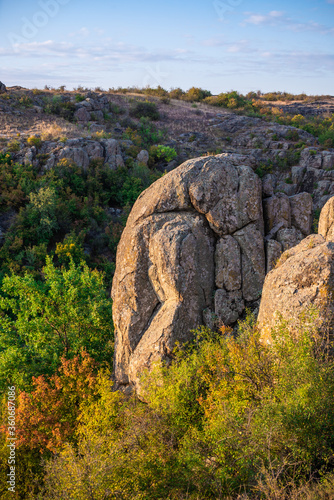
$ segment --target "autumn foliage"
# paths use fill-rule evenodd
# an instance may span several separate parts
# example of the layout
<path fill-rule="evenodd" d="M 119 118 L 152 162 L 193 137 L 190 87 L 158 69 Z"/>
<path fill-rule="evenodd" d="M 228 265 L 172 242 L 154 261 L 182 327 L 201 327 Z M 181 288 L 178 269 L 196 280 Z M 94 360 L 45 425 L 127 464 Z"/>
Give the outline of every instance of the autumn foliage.
<path fill-rule="evenodd" d="M 82 403 L 88 400 L 92 401 L 94 395 L 96 380 L 96 364 L 87 352 L 84 351 L 69 361 L 63 357 L 59 371 L 48 379 L 44 375 L 33 379 L 34 390 L 30 393 L 22 391 L 19 396 L 17 414 L 18 446 L 24 446 L 31 449 L 38 448 L 42 454 L 45 449 L 55 452 L 61 449 L 65 442 L 74 440 L 78 417 Z"/>

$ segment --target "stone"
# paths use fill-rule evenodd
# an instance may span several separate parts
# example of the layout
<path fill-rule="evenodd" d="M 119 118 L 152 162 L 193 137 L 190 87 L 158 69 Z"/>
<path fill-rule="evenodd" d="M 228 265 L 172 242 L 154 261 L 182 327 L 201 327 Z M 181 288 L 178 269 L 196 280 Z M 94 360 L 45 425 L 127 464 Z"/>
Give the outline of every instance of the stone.
<path fill-rule="evenodd" d="M 302 232 L 305 237 L 311 233 L 312 223 L 312 218 L 313 204 L 312 197 L 310 193 L 303 192 L 289 198 L 291 211 L 291 223 L 294 227 Z"/>
<path fill-rule="evenodd" d="M 6 87 L 1 81 L 0 84 L 0 94 L 2 93 L 6 93 L 7 91 Z"/>
<path fill-rule="evenodd" d="M 115 329 L 115 368 L 114 375 L 117 386 L 134 386 L 141 395 L 140 375 L 154 363 L 171 362 L 174 343 L 190 341 L 192 337 L 191 330 L 203 323 L 214 325 L 219 312 L 220 321 L 231 324 L 239 318 L 247 302 L 257 299 L 263 282 L 265 270 L 262 202 L 262 188 L 260 180 L 248 165 L 241 164 L 248 157 L 229 153 L 189 160 L 156 181 L 139 196 L 129 216 L 117 250 L 116 269 L 112 284 L 113 314 Z M 118 146 L 117 141 L 109 140 L 102 142 L 110 155 L 114 154 Z M 217 295 L 215 280 L 223 286 Z M 215 272 L 215 262 L 219 269 Z"/>
<path fill-rule="evenodd" d="M 283 252 L 293 247 L 299 243 L 303 238 L 303 237 L 302 233 L 294 228 L 285 228 L 280 230 L 279 230 L 277 234 L 277 241 L 281 244 L 283 251 Z"/>
<path fill-rule="evenodd" d="M 84 149 L 89 157 L 90 161 L 92 159 L 104 158 L 104 149 L 102 145 L 97 141 L 88 141 L 86 145 L 85 144 Z"/>
<path fill-rule="evenodd" d="M 261 337 L 264 342 L 271 343 L 271 330 L 280 316 L 286 320 L 296 319 L 306 309 L 312 306 L 319 309 L 319 319 L 321 323 L 326 324 L 330 321 L 333 328 L 333 298 L 331 292 L 334 288 L 334 242 L 325 240 L 322 235 L 310 235 L 298 245 L 282 254 L 280 261 L 280 265 L 267 274 L 263 289 L 258 321 L 258 326 L 261 332 Z"/>
<path fill-rule="evenodd" d="M 213 238 L 204 217 L 190 213 L 182 214 L 160 214 L 150 217 L 138 226 L 135 239 L 131 238 L 127 249 L 123 249 L 131 262 L 127 258 L 123 269 L 121 282 L 114 293 L 115 323 L 117 331 L 122 330 L 121 323 L 128 315 L 127 330 L 127 339 L 120 348 L 116 348 L 115 365 L 115 375 L 119 382 L 130 382 L 140 386 L 139 377 L 145 367 L 149 368 L 154 362 L 170 357 L 176 341 L 184 342 L 191 337 L 190 331 L 202 322 L 202 311 L 211 305 L 214 282 L 213 255 L 214 249 Z M 132 354 L 125 365 L 126 353 L 132 349 Z M 127 380 L 124 371 L 127 363 Z M 132 250 L 134 244 L 137 260 Z M 140 267 L 136 265 L 140 259 Z M 130 271 L 135 267 L 135 273 Z"/>
<path fill-rule="evenodd" d="M 225 326 L 228 326 L 236 322 L 240 315 L 243 311 L 245 306 L 244 303 L 241 290 L 237 290 L 232 292 L 225 291 L 227 290 L 218 289 L 215 294 L 215 313 L 218 318 L 222 321 Z"/>
<path fill-rule="evenodd" d="M 279 224 L 282 224 L 282 226 L 287 228 L 291 227 L 291 213 L 290 204 L 288 196 L 282 193 L 278 193 L 273 196 L 269 198 L 263 200 L 263 209 L 264 213 L 265 229 L 267 235 L 273 228 Z"/>
<path fill-rule="evenodd" d="M 318 227 L 318 233 L 324 237 L 326 241 L 334 241 L 334 197 L 331 197 L 326 203 L 322 209 L 320 215 Z"/>
<path fill-rule="evenodd" d="M 323 158 L 322 163 L 322 168 L 325 170 L 332 170 L 334 167 L 334 154 L 333 152 L 325 151 L 322 154 Z"/>
<path fill-rule="evenodd" d="M 81 122 L 88 122 L 90 119 L 90 114 L 86 108 L 82 106 L 83 107 L 81 107 L 75 111 L 74 115 L 74 119 Z"/>
<path fill-rule="evenodd" d="M 229 291 L 239 290 L 241 287 L 241 253 L 240 248 L 236 240 L 231 235 L 220 238 L 216 246 L 215 257 L 215 281 L 217 288 L 224 288 Z"/>
<path fill-rule="evenodd" d="M 261 292 L 265 276 L 265 260 L 264 241 L 261 233 L 257 228 L 255 223 L 246 226 L 233 234 L 241 249 L 242 273 L 242 290 L 243 298 L 247 301 L 257 300 Z"/>
<path fill-rule="evenodd" d="M 100 110 L 95 110 L 90 113 L 90 119 L 91 121 L 95 121 L 102 122 L 104 118 L 103 112 Z"/>
<path fill-rule="evenodd" d="M 149 156 L 149 154 L 147 150 L 141 150 L 138 154 L 136 158 L 138 162 L 143 164 L 146 165 L 148 164 Z"/>
<path fill-rule="evenodd" d="M 110 168 L 114 170 L 118 168 L 118 166 L 124 166 L 124 162 L 122 157 L 120 144 L 117 140 L 113 139 L 106 139 L 102 141 L 102 143 L 105 149 L 105 163 L 107 163 L 110 167 Z"/>
<path fill-rule="evenodd" d="M 321 169 L 322 165 L 322 157 L 321 153 L 317 150 L 313 148 L 306 148 L 302 151 L 300 159 L 300 165 L 303 167 L 308 167 L 317 169 Z"/>
<path fill-rule="evenodd" d="M 275 180 L 275 178 L 273 174 L 267 174 L 263 177 L 262 182 L 262 194 L 264 198 L 273 196 L 274 192 Z"/>
<path fill-rule="evenodd" d="M 203 312 L 203 324 L 212 330 L 216 329 L 215 328 L 217 323 L 217 319 L 218 319 L 216 315 L 211 309 L 212 308 L 205 308 Z"/>
<path fill-rule="evenodd" d="M 282 246 L 280 242 L 275 240 L 270 240 L 265 243 L 266 250 L 266 273 L 268 273 L 276 266 L 277 262 L 280 257 L 282 253 Z"/>
<path fill-rule="evenodd" d="M 87 153 L 83 148 L 79 147 L 69 147 L 67 146 L 62 149 L 60 153 L 59 158 L 60 159 L 66 158 L 72 161 L 77 165 L 83 168 L 83 169 L 87 169 L 89 165 L 89 158 Z"/>
<path fill-rule="evenodd" d="M 189 193 L 191 201 L 195 209 L 199 212 L 205 214 L 208 221 L 212 229 L 217 233 L 221 235 L 229 234 L 244 226 L 252 221 L 262 219 L 262 190 L 261 181 L 249 166 L 235 164 L 235 168 L 231 170 L 228 165 L 221 164 L 220 159 L 224 155 L 218 155 L 206 161 L 204 166 L 196 179 L 189 185 Z"/>
<path fill-rule="evenodd" d="M 293 184 L 299 185 L 302 181 L 305 171 L 305 167 L 295 166 L 294 165 L 291 169 L 291 177 Z"/>
<path fill-rule="evenodd" d="M 294 184 L 287 183 L 286 181 L 282 181 L 278 183 L 276 187 L 276 192 L 279 193 L 283 193 L 290 197 L 296 194 L 297 186 Z"/>

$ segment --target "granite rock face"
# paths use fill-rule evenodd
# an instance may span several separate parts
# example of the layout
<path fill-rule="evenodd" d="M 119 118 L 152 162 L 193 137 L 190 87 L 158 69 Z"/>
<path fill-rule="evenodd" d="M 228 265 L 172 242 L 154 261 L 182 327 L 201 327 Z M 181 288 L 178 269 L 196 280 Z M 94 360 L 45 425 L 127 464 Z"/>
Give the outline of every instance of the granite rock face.
<path fill-rule="evenodd" d="M 319 222 L 319 234 L 310 235 L 297 245 L 290 248 L 284 252 L 276 268 L 267 274 L 264 284 L 258 320 L 258 324 L 263 340 L 270 342 L 271 336 L 271 330 L 280 314 L 284 319 L 296 318 L 306 308 L 313 306 L 318 308 L 320 322 L 330 327 L 334 327 L 333 312 L 334 268 L 334 198 L 330 198 L 322 210 Z"/>
<path fill-rule="evenodd" d="M 331 197 L 324 206 L 320 214 L 318 229 L 318 233 L 324 237 L 328 241 L 334 241 L 334 197 Z"/>
<path fill-rule="evenodd" d="M 162 360 L 169 362 L 176 342 L 184 342 L 192 338 L 191 330 L 204 323 L 211 327 L 216 324 L 233 325 L 240 317 L 245 307 L 256 302 L 260 295 L 267 270 L 278 257 L 284 245 L 276 240 L 280 229 L 290 230 L 295 236 L 295 245 L 303 235 L 300 226 L 307 232 L 306 220 L 310 216 L 312 208 L 306 202 L 306 209 L 298 205 L 299 198 L 293 200 L 285 195 L 274 195 L 268 187 L 263 191 L 261 179 L 254 173 L 247 155 L 226 154 L 189 160 L 157 181 L 141 194 L 131 212 L 117 251 L 116 268 L 112 289 L 114 322 L 116 335 L 115 356 L 115 379 L 118 386 L 134 386 L 140 395 L 140 375 L 145 369 Z M 291 225 L 293 219 L 299 223 L 298 228 Z M 261 197 L 270 194 L 269 201 Z M 300 196 L 300 203 L 305 204 L 304 198 Z M 267 215 L 263 218 L 263 204 Z"/>

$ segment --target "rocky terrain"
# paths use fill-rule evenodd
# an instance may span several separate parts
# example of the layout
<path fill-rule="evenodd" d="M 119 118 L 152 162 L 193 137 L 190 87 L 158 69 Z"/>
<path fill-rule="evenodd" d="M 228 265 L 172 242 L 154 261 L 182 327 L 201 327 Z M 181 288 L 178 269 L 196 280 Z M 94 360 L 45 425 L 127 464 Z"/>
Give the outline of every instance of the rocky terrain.
<path fill-rule="evenodd" d="M 269 273 L 264 295 L 270 304 L 265 322 L 281 299 L 289 308 L 303 302 L 297 293 L 289 301 L 274 291 L 287 281 L 282 272 L 291 264 L 298 274 L 300 255 L 308 249 L 310 262 L 332 248 L 320 236 L 307 238 L 316 227 L 321 209 L 334 194 L 334 150 L 323 147 L 314 135 L 301 129 L 223 108 L 216 108 L 203 102 L 197 103 L 146 96 L 139 94 L 81 90 L 74 92 L 24 89 L 20 87 L 2 88 L 0 98 L 0 138 L 3 154 L 9 153 L 14 162 L 32 166 L 41 176 L 63 162 L 80 166 L 85 173 L 96 162 L 111 170 L 132 169 L 138 164 L 167 174 L 141 194 L 132 210 L 118 248 L 116 270 L 113 283 L 114 319 L 116 330 L 115 378 L 119 385 L 138 384 L 138 378 L 143 369 L 162 359 L 170 360 L 175 343 L 189 339 L 189 331 L 202 322 L 214 329 L 220 324 L 233 326 L 248 307 L 257 312 L 265 276 Z M 301 116 L 333 112 L 333 102 L 330 98 L 313 102 L 274 103 L 270 106 Z M 148 126 L 150 135 L 158 134 L 160 144 L 175 151 L 173 160 L 152 160 L 150 146 L 140 148 L 136 131 L 141 125 Z M 143 101 L 153 104 L 156 116 L 143 120 L 132 111 Z M 290 255 L 281 271 L 274 268 L 286 255 Z M 122 216 L 123 207 L 115 206 L 116 219 Z M 260 324 L 264 313 L 261 305 Z"/>

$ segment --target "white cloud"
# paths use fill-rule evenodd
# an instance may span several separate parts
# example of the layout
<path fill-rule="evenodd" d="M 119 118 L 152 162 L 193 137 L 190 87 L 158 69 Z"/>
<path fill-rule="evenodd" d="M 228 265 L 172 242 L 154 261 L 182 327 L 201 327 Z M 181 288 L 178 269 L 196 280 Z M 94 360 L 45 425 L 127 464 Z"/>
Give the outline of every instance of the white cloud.
<path fill-rule="evenodd" d="M 247 12 L 245 13 L 248 17 L 243 21 L 247 24 L 261 25 L 262 24 L 271 24 L 279 22 L 279 21 L 284 19 L 284 13 L 279 11 L 271 11 L 270 13 L 266 15 L 258 14 Z"/>
<path fill-rule="evenodd" d="M 244 13 L 246 17 L 242 24 L 243 26 L 250 24 L 260 26 L 276 26 L 290 30 L 295 32 L 312 31 L 317 32 L 323 34 L 334 34 L 334 28 L 317 23 L 312 21 L 301 23 L 285 15 L 285 13 L 280 11 L 272 11 L 267 14 L 261 14 L 249 12 Z M 334 4 L 334 0 L 329 1 Z"/>
<path fill-rule="evenodd" d="M 108 38 L 97 43 L 83 45 L 78 42 L 58 42 L 51 40 L 40 42 L 31 42 L 14 44 L 12 48 L 0 48 L 0 57 L 12 56 L 27 58 L 66 57 L 68 61 L 79 59 L 91 62 L 98 61 L 116 63 L 155 62 L 170 61 L 196 61 L 196 56 L 188 50 L 183 48 L 178 48 L 174 50 L 158 50 L 152 51 L 145 48 L 120 42 L 114 42 Z"/>
<path fill-rule="evenodd" d="M 225 46 L 227 43 L 225 37 L 221 36 L 217 36 L 203 41 L 202 44 L 203 46 L 212 47 L 218 47 Z"/>
<path fill-rule="evenodd" d="M 252 50 L 248 41 L 246 40 L 241 40 L 236 43 L 232 44 L 228 46 L 227 51 L 229 53 L 241 53 L 239 52 L 246 53 L 251 52 Z"/>
<path fill-rule="evenodd" d="M 89 36 L 90 35 L 90 31 L 85 27 L 83 27 L 76 31 L 69 34 L 70 37 L 83 37 L 85 38 Z"/>

